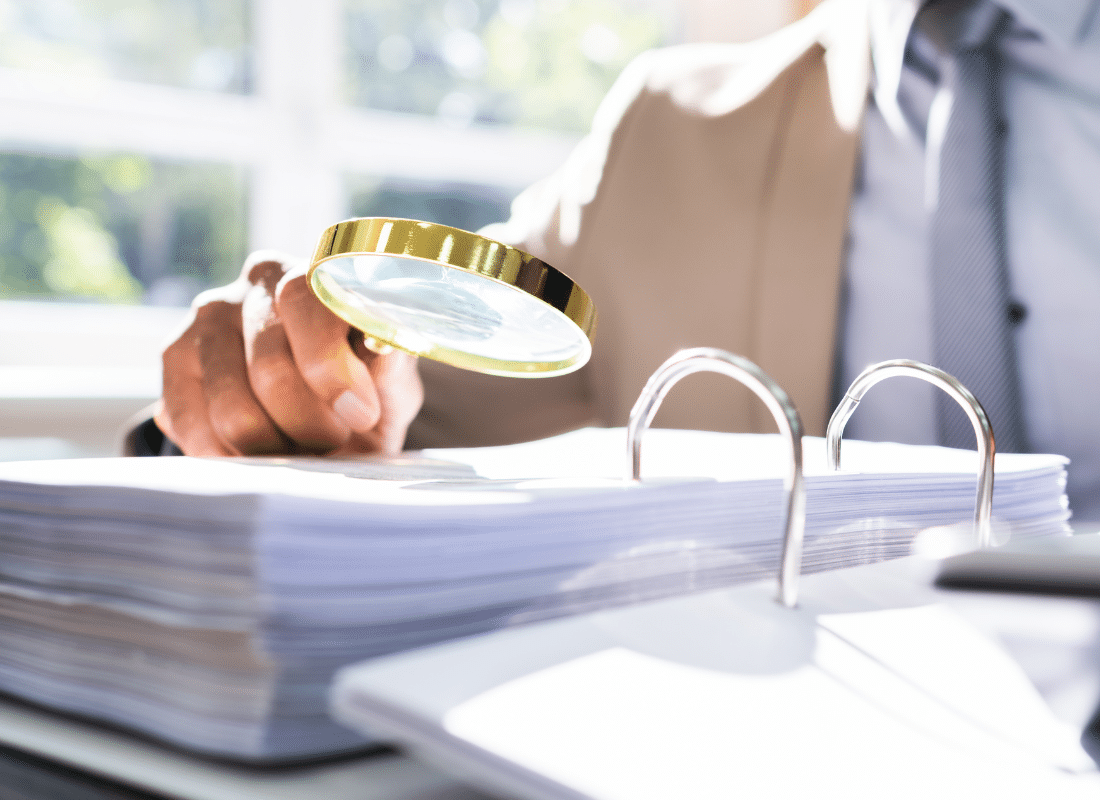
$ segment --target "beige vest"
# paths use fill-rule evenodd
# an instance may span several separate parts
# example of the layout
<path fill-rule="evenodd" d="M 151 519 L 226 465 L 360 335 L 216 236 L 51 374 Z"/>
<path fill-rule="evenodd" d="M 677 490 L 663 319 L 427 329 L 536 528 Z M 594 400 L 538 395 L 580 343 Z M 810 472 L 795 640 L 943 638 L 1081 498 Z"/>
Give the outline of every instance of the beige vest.
<path fill-rule="evenodd" d="M 597 113 L 593 130 L 560 171 L 517 198 L 510 221 L 485 232 L 532 252 L 570 275 L 591 293 L 600 313 L 592 360 L 583 371 L 559 378 L 525 380 L 486 377 L 420 361 L 428 401 L 410 430 L 409 447 L 503 443 L 547 435 L 587 424 L 622 425 L 649 374 L 678 349 L 699 346 L 721 347 L 754 360 L 794 398 L 809 433 L 822 434 L 829 415 L 848 202 L 858 150 L 858 126 L 867 91 L 868 51 L 864 10 L 859 0 L 836 0 L 770 38 L 747 45 L 689 45 L 648 53 L 628 68 Z M 717 375 L 694 375 L 672 390 L 656 420 L 660 426 L 745 431 L 775 430 L 769 413 L 747 389 Z"/>

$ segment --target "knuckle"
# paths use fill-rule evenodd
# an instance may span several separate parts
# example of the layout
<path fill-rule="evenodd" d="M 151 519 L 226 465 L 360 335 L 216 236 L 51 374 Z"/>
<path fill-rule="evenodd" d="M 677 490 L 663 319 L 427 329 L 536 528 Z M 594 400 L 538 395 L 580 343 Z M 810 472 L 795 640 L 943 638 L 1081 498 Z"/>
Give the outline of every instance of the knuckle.
<path fill-rule="evenodd" d="M 276 301 L 281 304 L 289 303 L 294 304 L 300 304 L 312 301 L 313 296 L 304 272 L 292 271 L 283 276 L 275 289 Z"/>
<path fill-rule="evenodd" d="M 241 278 L 228 284 L 206 290 L 198 294 L 192 302 L 192 312 L 197 313 L 209 306 L 221 303 L 239 303 L 248 287 L 248 283 Z"/>
<path fill-rule="evenodd" d="M 261 249 L 252 252 L 247 256 L 242 266 L 241 276 L 246 278 L 255 270 L 259 269 L 262 274 L 266 274 L 269 270 L 281 273 L 298 265 L 301 260 L 279 250 L 269 249 Z"/>
<path fill-rule="evenodd" d="M 181 349 L 198 348 L 203 344 L 229 331 L 239 331 L 241 327 L 241 308 L 240 304 L 223 300 L 211 300 L 203 305 L 194 309 L 190 323 L 170 345 Z"/>
<path fill-rule="evenodd" d="M 196 309 L 196 323 L 201 324 L 209 324 L 220 325 L 239 317 L 241 304 L 239 301 L 223 298 L 212 298 L 202 306 Z"/>
<path fill-rule="evenodd" d="M 186 347 L 186 343 L 190 341 L 198 324 L 198 307 L 192 306 L 186 316 L 167 339 L 162 351 L 162 355 L 166 355 L 170 352 L 175 354 Z"/>
<path fill-rule="evenodd" d="M 193 365 L 197 363 L 200 347 L 201 336 L 193 333 L 190 328 L 181 333 L 178 338 L 168 343 L 164 348 L 161 354 L 161 362 L 165 377 L 178 373 L 187 373 L 193 371 Z"/>
<path fill-rule="evenodd" d="M 276 287 L 283 277 L 286 268 L 284 264 L 278 261 L 264 260 L 250 265 L 243 277 L 251 286 L 262 286 L 271 291 Z"/>
<path fill-rule="evenodd" d="M 186 455 L 218 455 L 208 448 L 204 439 L 198 432 L 198 424 L 194 419 L 175 406 L 170 397 L 166 396 L 155 418 L 156 424 L 168 439 L 177 445 Z"/>
<path fill-rule="evenodd" d="M 287 359 L 273 354 L 261 354 L 252 362 L 249 372 L 249 379 L 255 392 L 260 397 L 277 397 L 284 394 L 286 387 L 290 386 L 298 377 L 297 367 Z"/>
<path fill-rule="evenodd" d="M 182 362 L 184 355 L 184 351 L 187 347 L 183 339 L 177 339 L 166 346 L 162 352 L 161 357 L 162 368 L 166 371 L 174 371 Z"/>
<path fill-rule="evenodd" d="M 274 305 L 271 293 L 266 288 L 258 287 L 246 296 L 241 311 L 242 329 L 246 339 L 254 344 L 258 344 L 260 340 L 271 337 L 283 323 Z"/>
<path fill-rule="evenodd" d="M 254 410 L 239 405 L 233 408 L 219 407 L 219 413 L 213 418 L 212 422 L 220 437 L 242 453 L 252 453 L 263 451 L 279 450 L 281 444 L 278 435 L 269 422 Z"/>

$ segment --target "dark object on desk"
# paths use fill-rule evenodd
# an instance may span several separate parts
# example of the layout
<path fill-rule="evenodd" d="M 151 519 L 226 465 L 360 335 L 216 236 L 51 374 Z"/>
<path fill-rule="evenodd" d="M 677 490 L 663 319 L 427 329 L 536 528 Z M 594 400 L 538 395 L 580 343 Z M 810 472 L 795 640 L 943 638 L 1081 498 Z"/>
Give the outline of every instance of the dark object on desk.
<path fill-rule="evenodd" d="M 86 772 L 8 747 L 0 747 L 0 800 L 166 800 L 167 796 L 140 791 Z"/>
<path fill-rule="evenodd" d="M 1100 596 L 1100 534 L 1093 533 L 1012 544 L 999 548 L 963 554 L 945 560 L 936 579 L 936 585 L 942 588 L 953 589 L 1024 593 L 1096 598 Z"/>
<path fill-rule="evenodd" d="M 0 800 L 242 800 L 483 800 L 490 799 L 437 772 L 391 751 L 378 749 L 366 755 L 282 766 L 256 766 L 200 757 L 111 726 L 44 709 L 0 693 Z"/>
<path fill-rule="evenodd" d="M 132 429 L 127 435 L 124 447 L 125 454 L 136 456 L 178 456 L 183 454 L 179 447 L 167 438 L 153 419 L 149 418 Z"/>
<path fill-rule="evenodd" d="M 1081 744 L 1084 750 L 1100 765 L 1100 706 L 1097 710 L 1087 724 L 1081 736 Z"/>

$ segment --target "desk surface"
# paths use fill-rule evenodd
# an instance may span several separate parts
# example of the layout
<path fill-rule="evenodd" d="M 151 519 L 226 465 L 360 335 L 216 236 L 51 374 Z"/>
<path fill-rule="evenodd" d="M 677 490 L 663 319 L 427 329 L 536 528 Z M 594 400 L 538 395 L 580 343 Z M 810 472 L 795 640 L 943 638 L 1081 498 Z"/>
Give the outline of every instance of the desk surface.
<path fill-rule="evenodd" d="M 304 766 L 256 768 L 202 759 L 114 730 L 31 706 L 0 695 L 0 744 L 147 792 L 187 800 L 377 800 L 489 800 L 484 795 L 462 785 L 436 771 L 402 755 L 387 751 Z M 98 792 L 95 797 L 111 796 Z"/>

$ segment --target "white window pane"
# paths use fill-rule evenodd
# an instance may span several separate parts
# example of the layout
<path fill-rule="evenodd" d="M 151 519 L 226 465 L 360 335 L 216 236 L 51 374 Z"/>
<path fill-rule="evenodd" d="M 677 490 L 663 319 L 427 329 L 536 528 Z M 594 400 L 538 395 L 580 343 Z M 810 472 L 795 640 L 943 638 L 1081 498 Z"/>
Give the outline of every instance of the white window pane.
<path fill-rule="evenodd" d="M 245 0 L 0 0 L 0 66 L 72 75 L 82 81 L 109 78 L 153 83 L 205 90 L 241 93 L 250 92 L 249 3 Z"/>

